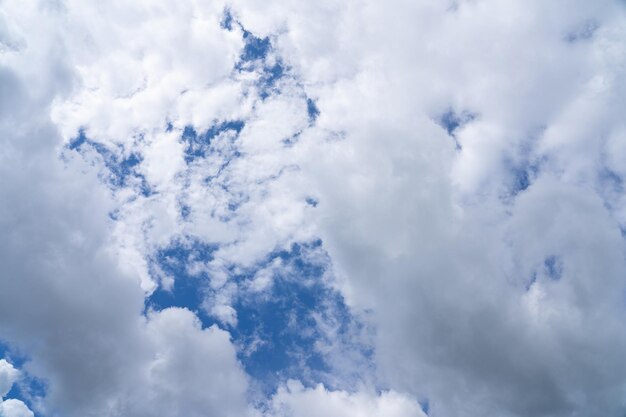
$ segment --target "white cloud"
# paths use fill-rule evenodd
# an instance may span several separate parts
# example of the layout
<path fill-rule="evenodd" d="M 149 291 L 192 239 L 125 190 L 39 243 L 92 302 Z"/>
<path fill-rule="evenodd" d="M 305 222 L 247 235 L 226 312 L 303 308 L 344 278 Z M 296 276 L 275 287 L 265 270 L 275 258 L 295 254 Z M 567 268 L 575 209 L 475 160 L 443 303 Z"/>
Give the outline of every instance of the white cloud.
<path fill-rule="evenodd" d="M 82 126 L 88 126 L 88 133 L 107 143 L 125 143 L 136 133 L 149 134 L 163 128 L 169 119 L 178 126 L 198 121 L 198 108 L 189 106 L 183 98 L 186 94 L 210 96 L 213 91 L 217 99 L 224 96 L 224 87 L 211 88 L 215 84 L 226 79 L 238 57 L 242 42 L 240 33 L 236 30 L 231 32 L 222 30 L 219 23 L 225 6 L 223 2 L 206 1 L 181 3 L 172 2 L 155 5 L 149 2 L 128 3 L 115 1 L 96 5 L 70 1 L 65 3 L 65 9 L 55 17 L 67 23 L 68 31 L 61 31 L 69 52 L 69 56 L 78 71 L 82 87 L 71 100 L 54 107 L 53 116 L 60 126 L 64 137 L 70 137 Z"/>
<path fill-rule="evenodd" d="M 22 401 L 13 399 L 9 399 L 4 401 L 0 401 L 0 417 L 34 417 L 34 414 Z"/>
<path fill-rule="evenodd" d="M 228 333 L 214 326 L 203 330 L 197 317 L 190 311 L 183 309 L 169 309 L 150 315 L 146 329 L 150 347 L 149 361 L 144 362 L 142 374 L 143 378 L 134 388 L 130 387 L 117 415 L 147 416 L 172 415 L 201 416 L 210 415 L 230 417 L 241 416 L 255 416 L 256 414 L 246 403 L 247 377 L 240 368 Z"/>
<path fill-rule="evenodd" d="M 20 374 L 18 370 L 11 364 L 4 359 L 0 359 L 0 399 L 4 398 L 18 378 Z"/>
<path fill-rule="evenodd" d="M 379 394 L 366 391 L 351 393 L 343 391 L 329 391 L 321 384 L 314 388 L 304 388 L 299 382 L 291 380 L 284 386 L 279 389 L 272 399 L 272 405 L 268 417 L 341 417 L 345 416 L 358 417 L 424 417 L 425 415 L 419 403 L 412 398 L 392 391 L 386 391 Z"/>

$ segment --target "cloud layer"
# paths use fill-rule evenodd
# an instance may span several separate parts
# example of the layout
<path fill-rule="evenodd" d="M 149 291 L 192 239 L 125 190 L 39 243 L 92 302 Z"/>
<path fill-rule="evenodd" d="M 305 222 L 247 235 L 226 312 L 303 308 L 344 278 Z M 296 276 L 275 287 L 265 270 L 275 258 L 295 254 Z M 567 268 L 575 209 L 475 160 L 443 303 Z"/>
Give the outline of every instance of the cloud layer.
<path fill-rule="evenodd" d="M 266 416 L 618 416 L 626 411 L 625 247 L 626 207 L 624 203 L 626 10 L 622 2 L 465 0 L 380 3 L 362 0 L 316 2 L 266 1 L 109 2 L 4 0 L 0 6 L 0 341 L 22 360 L 19 369 L 0 359 L 0 393 L 4 399 L 21 375 L 19 397 L 0 402 L 0 416 L 101 416 Z"/>

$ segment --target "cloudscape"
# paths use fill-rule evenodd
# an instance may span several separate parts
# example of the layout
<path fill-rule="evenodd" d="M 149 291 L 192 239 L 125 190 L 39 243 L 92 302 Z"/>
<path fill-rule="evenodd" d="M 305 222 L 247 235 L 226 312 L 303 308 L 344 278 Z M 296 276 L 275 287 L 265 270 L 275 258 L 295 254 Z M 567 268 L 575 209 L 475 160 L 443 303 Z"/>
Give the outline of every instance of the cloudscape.
<path fill-rule="evenodd" d="M 618 0 L 265 0 L 0 0 L 0 417 L 624 417 L 626 409 L 626 2 Z"/>

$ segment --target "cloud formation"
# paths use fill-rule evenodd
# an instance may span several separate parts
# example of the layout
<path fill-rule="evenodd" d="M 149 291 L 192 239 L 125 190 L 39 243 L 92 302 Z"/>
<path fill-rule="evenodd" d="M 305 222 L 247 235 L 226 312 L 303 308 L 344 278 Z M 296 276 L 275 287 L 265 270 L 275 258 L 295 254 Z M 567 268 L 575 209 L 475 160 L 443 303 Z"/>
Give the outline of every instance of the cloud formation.
<path fill-rule="evenodd" d="M 109 2 L 5 0 L 0 7 L 0 340 L 25 358 L 20 372 L 44 388 L 24 386 L 20 397 L 0 402 L 0 416 L 104 416 L 186 415 L 293 417 L 340 416 L 551 416 L 622 415 L 626 410 L 625 254 L 626 207 L 624 203 L 626 11 L 623 2 L 465 0 L 380 3 L 364 0 L 314 2 L 270 1 Z M 20 373 L 0 359 L 0 394 L 7 395 Z"/>

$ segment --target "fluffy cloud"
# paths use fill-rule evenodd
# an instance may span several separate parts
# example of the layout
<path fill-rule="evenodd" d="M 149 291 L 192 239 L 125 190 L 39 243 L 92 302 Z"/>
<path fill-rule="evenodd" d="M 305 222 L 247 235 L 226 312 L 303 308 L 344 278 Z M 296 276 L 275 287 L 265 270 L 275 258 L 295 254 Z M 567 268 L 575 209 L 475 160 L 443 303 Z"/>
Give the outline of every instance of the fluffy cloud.
<path fill-rule="evenodd" d="M 225 416 L 258 416 L 246 403 L 247 377 L 240 368 L 228 333 L 214 326 L 203 330 L 197 317 L 190 311 L 183 309 L 168 309 L 150 315 L 145 330 L 150 352 L 146 355 L 142 365 L 141 378 L 134 387 L 129 387 L 120 406 L 112 415 L 155 416 L 166 414 L 171 415 L 204 416 L 208 415 Z"/>
<path fill-rule="evenodd" d="M 0 416 L 5 417 L 32 417 L 35 415 L 33 413 L 22 401 L 13 399 L 9 399 L 0 403 Z"/>
<path fill-rule="evenodd" d="M 19 371 L 16 369 L 8 362 L 4 359 L 0 359 L 0 398 L 4 398 L 11 388 L 19 376 Z"/>
<path fill-rule="evenodd" d="M 436 1 L 379 3 L 367 1 L 167 2 L 45 2 L 4 0 L 0 17 L 0 144 L 0 198 L 0 265 L 0 336 L 30 354 L 25 370 L 48 381 L 40 413 L 62 412 L 69 416 L 236 415 L 255 414 L 245 397 L 249 384 L 226 332 L 216 327 L 203 328 L 189 309 L 144 312 L 145 299 L 159 287 L 170 291 L 176 280 L 154 265 L 154 253 L 174 242 L 198 241 L 215 249 L 207 259 L 186 259 L 185 273 L 198 277 L 203 309 L 232 330 L 239 324 L 234 304 L 248 289 L 266 295 L 284 264 L 262 265 L 267 256 L 294 243 L 322 239 L 328 273 L 323 284 L 340 290 L 354 313 L 373 327 L 373 365 L 359 363 L 364 388 L 356 393 L 287 383 L 268 400 L 270 416 L 310 417 L 320 415 L 424 415 L 416 399 L 428 400 L 432 416 L 616 415 L 624 411 L 626 329 L 624 323 L 624 232 L 626 224 L 623 183 L 626 148 L 624 120 L 624 5 L 616 1 Z M 328 362 L 345 365 L 341 348 Z M 250 271 L 256 279 L 236 281 Z"/>
<path fill-rule="evenodd" d="M 314 388 L 306 389 L 298 382 L 292 380 L 278 390 L 272 399 L 271 411 L 266 416 L 277 417 L 287 416 L 300 417 L 338 417 L 342 416 L 367 417 L 422 417 L 426 415 L 417 401 L 409 396 L 406 396 L 390 391 L 379 394 L 365 392 L 350 393 L 343 391 L 328 391 L 321 384 Z"/>

